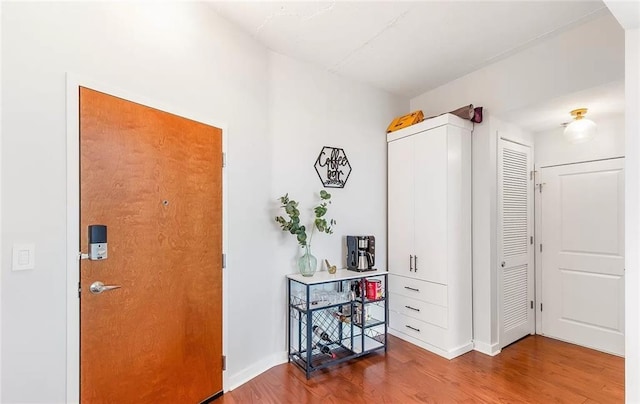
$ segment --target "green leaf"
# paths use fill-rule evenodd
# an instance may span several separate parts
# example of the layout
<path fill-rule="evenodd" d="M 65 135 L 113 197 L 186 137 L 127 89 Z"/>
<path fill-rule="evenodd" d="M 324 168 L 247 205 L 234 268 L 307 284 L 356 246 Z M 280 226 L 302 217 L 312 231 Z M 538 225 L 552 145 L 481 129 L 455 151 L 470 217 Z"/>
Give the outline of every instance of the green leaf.
<path fill-rule="evenodd" d="M 320 218 L 326 214 L 327 210 L 326 206 L 322 205 L 320 205 L 316 207 L 315 206 L 314 210 L 316 217 Z"/>
<path fill-rule="evenodd" d="M 306 241 L 307 237 L 306 233 L 303 230 L 302 232 L 298 232 L 297 237 L 298 242 L 302 245 L 306 245 Z"/>
<path fill-rule="evenodd" d="M 300 246 L 303 247 L 307 246 L 308 238 L 305 226 L 300 225 L 301 221 L 300 217 L 299 202 L 289 198 L 288 193 L 278 199 L 281 201 L 281 207 L 285 212 L 289 220 L 282 216 L 276 216 L 275 220 L 280 226 L 283 231 L 286 231 L 295 236 Z M 330 225 L 337 223 L 332 219 L 328 220 L 322 217 L 327 214 L 331 196 L 327 191 L 320 190 L 320 203 L 313 209 L 315 217 L 312 223 L 311 234 L 311 238 L 316 229 L 320 232 L 331 234 L 334 232 Z"/>

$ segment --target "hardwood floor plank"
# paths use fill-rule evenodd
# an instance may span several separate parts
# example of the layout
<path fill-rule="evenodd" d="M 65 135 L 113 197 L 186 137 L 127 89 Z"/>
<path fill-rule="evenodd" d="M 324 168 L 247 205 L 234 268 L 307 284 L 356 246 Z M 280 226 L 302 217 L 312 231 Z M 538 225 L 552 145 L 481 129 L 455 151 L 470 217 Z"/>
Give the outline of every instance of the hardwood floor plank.
<path fill-rule="evenodd" d="M 231 392 L 225 393 L 217 402 L 223 404 L 251 403 L 500 403 L 624 403 L 624 359 L 611 355 L 540 336 L 530 336 L 507 347 L 499 355 L 492 357 L 474 351 L 449 361 L 390 335 L 388 353 L 377 353 L 331 368 L 315 372 L 308 381 L 303 372 L 292 363 L 274 367 Z"/>

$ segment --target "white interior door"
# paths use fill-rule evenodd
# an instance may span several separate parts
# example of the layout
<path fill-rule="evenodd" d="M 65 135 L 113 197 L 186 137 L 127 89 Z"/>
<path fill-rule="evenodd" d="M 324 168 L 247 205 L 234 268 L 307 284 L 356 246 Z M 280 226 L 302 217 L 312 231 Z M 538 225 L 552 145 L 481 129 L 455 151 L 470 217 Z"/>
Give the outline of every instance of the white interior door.
<path fill-rule="evenodd" d="M 499 143 L 498 158 L 498 276 L 498 301 L 500 325 L 500 346 L 503 347 L 525 336 L 535 332 L 535 315 L 533 307 L 534 291 L 534 257 L 532 240 L 533 230 L 533 182 L 531 174 L 533 168 L 530 147 L 514 143 L 502 138 Z"/>
<path fill-rule="evenodd" d="M 540 254 L 542 308 L 541 331 L 544 335 L 618 355 L 624 354 L 624 158 L 544 168 L 540 169 L 541 236 L 542 250 Z"/>

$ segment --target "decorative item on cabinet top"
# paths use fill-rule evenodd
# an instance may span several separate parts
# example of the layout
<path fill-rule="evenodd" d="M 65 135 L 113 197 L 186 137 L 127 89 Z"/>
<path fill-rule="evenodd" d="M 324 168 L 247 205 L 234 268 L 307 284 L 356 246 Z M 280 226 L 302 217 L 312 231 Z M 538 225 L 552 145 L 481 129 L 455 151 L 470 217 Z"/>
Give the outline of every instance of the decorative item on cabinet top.
<path fill-rule="evenodd" d="M 432 116 L 425 118 L 425 120 L 433 118 L 437 116 L 444 115 L 445 113 L 449 113 L 457 116 L 463 119 L 468 120 L 475 123 L 482 123 L 483 117 L 483 107 L 474 107 L 472 103 L 459 108 L 455 110 Z"/>
<path fill-rule="evenodd" d="M 386 130 L 387 134 L 393 132 L 435 117 L 443 115 L 447 113 L 454 115 L 466 120 L 476 123 L 481 123 L 483 119 L 483 107 L 474 107 L 473 104 L 469 104 L 454 110 L 425 118 L 421 110 L 416 111 L 411 113 L 394 119 Z"/>
<path fill-rule="evenodd" d="M 314 167 L 322 183 L 325 188 L 344 188 L 348 179 L 352 169 L 346 155 L 345 151 L 341 148 L 326 146 L 324 146 L 315 162 Z"/>
<path fill-rule="evenodd" d="M 394 118 L 388 127 L 386 131 L 388 133 L 410 126 L 417 123 L 421 122 L 424 118 L 423 112 L 420 109 L 409 114 L 402 116 Z"/>

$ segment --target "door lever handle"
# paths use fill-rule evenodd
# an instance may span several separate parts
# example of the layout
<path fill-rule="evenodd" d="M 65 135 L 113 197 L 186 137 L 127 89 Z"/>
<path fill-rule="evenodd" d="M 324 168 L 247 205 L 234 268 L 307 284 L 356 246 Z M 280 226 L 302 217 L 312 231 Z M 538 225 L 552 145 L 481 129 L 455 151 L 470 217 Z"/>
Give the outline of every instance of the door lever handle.
<path fill-rule="evenodd" d="M 105 291 L 108 291 L 121 288 L 121 286 L 119 285 L 104 285 L 104 283 L 100 281 L 96 281 L 90 285 L 90 292 L 93 294 L 99 294 Z"/>

